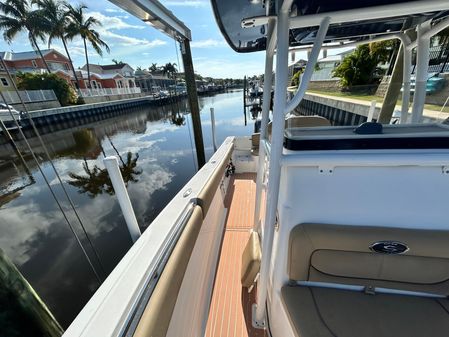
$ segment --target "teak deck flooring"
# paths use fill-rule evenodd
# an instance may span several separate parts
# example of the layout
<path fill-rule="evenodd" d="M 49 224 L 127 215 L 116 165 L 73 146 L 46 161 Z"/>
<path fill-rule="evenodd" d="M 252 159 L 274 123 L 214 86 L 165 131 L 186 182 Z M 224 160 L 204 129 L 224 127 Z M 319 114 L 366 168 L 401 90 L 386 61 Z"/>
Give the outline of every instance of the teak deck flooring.
<path fill-rule="evenodd" d="M 224 238 L 217 272 L 206 330 L 205 337 L 261 337 L 268 336 L 264 330 L 254 329 L 251 322 L 251 308 L 255 300 L 255 288 L 249 295 L 246 288 L 242 288 L 240 280 L 242 254 L 249 237 L 250 231 L 253 226 L 256 183 L 255 185 L 256 175 L 251 173 L 235 174 L 231 179 L 225 201 L 225 205 L 228 209 Z"/>

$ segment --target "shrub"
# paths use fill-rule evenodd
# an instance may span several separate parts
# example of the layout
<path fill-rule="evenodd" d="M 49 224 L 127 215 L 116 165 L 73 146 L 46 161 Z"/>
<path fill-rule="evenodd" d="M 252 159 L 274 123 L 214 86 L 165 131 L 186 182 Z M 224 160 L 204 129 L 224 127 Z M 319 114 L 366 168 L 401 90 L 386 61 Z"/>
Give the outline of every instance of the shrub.
<path fill-rule="evenodd" d="M 300 79 L 301 75 L 304 71 L 305 70 L 301 69 L 299 70 L 292 76 L 291 81 L 291 86 L 298 86 L 300 82 Z"/>
<path fill-rule="evenodd" d="M 53 73 L 38 74 L 32 73 L 19 73 L 17 76 L 18 84 L 18 88 L 22 90 L 53 90 L 57 98 L 62 106 L 76 104 L 77 100 L 77 96 L 72 86 L 68 84 L 66 80 Z"/>
<path fill-rule="evenodd" d="M 376 83 L 383 74 L 383 70 L 377 66 L 380 64 L 388 61 L 390 55 L 394 46 L 393 42 L 389 41 L 381 42 L 360 45 L 350 54 L 346 56 L 333 72 L 333 77 L 339 77 L 341 85 L 344 87 L 348 87 L 360 85 L 367 85 Z"/>

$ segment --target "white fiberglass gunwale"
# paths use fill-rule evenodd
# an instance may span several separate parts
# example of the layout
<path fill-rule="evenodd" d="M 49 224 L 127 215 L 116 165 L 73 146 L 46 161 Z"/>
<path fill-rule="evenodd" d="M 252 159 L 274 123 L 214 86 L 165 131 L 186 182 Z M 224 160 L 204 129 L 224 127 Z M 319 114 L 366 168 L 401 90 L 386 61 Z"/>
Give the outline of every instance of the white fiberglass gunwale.
<path fill-rule="evenodd" d="M 178 238 L 193 207 L 196 203 L 196 197 L 224 160 L 226 155 L 234 147 L 234 137 L 228 137 L 210 159 L 177 194 L 161 212 L 126 254 L 71 324 L 64 334 L 65 337 L 83 336 L 87 337 L 96 336 L 123 336 L 134 316 L 138 313 L 140 302 L 143 296 L 154 287 L 169 255 Z"/>

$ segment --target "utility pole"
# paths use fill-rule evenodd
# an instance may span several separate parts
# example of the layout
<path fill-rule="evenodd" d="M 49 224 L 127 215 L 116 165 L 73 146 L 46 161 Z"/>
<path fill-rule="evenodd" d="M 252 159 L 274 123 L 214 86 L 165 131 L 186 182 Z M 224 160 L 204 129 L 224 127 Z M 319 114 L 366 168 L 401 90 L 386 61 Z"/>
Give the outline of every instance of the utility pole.
<path fill-rule="evenodd" d="M 197 155 L 198 169 L 205 165 L 205 154 L 200 115 L 198 99 L 193 65 L 189 39 L 183 38 L 181 42 L 180 42 L 182 58 L 184 67 L 186 85 L 189 104 L 192 118 L 193 130 Z"/>

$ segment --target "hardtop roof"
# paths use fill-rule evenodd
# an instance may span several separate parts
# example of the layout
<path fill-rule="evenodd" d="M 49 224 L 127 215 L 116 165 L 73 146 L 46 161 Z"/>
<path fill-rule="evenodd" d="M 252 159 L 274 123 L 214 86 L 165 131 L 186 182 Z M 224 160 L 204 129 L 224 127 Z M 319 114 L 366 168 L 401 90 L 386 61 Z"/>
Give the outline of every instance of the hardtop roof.
<path fill-rule="evenodd" d="M 355 41 L 362 41 L 377 36 L 395 33 L 414 28 L 419 24 L 430 19 L 437 20 L 449 16 L 449 1 L 447 1 L 447 7 L 443 5 L 445 10 L 434 10 L 436 1 L 422 0 L 344 0 L 340 1 L 330 0 L 293 0 L 291 17 L 301 23 L 301 17 L 305 18 L 322 15 L 327 13 L 331 16 L 336 13 L 342 13 L 349 11 L 359 10 L 363 12 L 372 11 L 377 8 L 388 6 L 394 7 L 395 11 L 384 11 L 387 16 L 368 20 L 354 21 L 358 18 L 353 16 L 348 17 L 347 22 L 331 23 L 324 42 Z M 267 28 L 266 24 L 242 28 L 242 19 L 258 17 L 262 18 L 271 15 L 275 15 L 276 0 L 257 1 L 239 0 L 211 0 L 216 20 L 222 33 L 231 47 L 238 52 L 251 52 L 265 50 L 267 38 L 266 36 Z M 298 28 L 291 28 L 290 33 L 290 46 L 312 45 L 318 30 L 319 20 L 314 25 Z M 429 11 L 421 11 L 428 4 Z M 399 8 L 404 8 L 403 14 Z M 410 9 L 416 8 L 416 13 Z"/>

